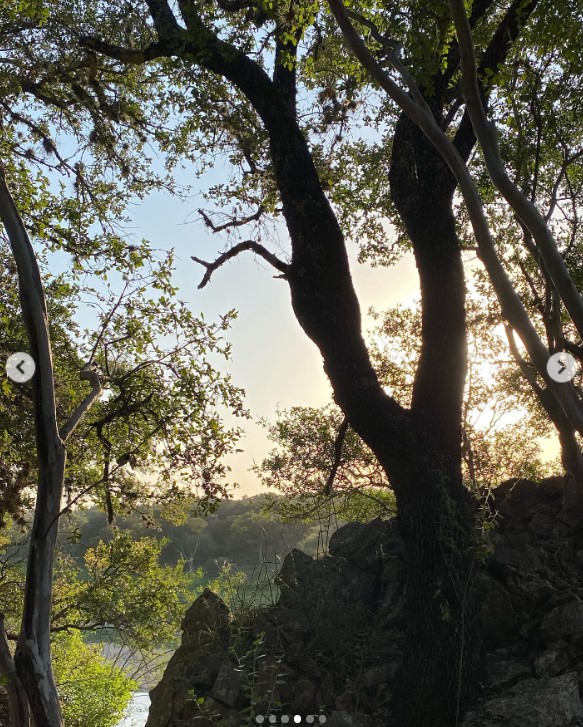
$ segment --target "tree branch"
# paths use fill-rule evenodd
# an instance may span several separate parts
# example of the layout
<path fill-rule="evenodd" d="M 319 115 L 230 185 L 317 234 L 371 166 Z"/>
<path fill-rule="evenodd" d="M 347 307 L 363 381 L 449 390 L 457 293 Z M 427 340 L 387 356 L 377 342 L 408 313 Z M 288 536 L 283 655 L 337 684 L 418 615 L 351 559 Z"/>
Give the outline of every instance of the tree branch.
<path fill-rule="evenodd" d="M 90 382 L 92 386 L 92 390 L 78 406 L 69 419 L 61 429 L 59 434 L 64 444 L 79 424 L 82 419 L 93 404 L 101 395 L 103 390 L 99 373 L 97 372 L 93 363 L 90 362 L 84 365 L 80 373 L 80 378 Z"/>
<path fill-rule="evenodd" d="M 175 39 L 177 34 L 182 30 L 178 24 L 176 19 L 167 1 L 168 0 L 145 0 L 153 20 L 157 32 L 159 37 L 162 42 L 167 42 Z"/>
<path fill-rule="evenodd" d="M 80 47 L 86 50 L 97 52 L 115 60 L 131 65 L 139 65 L 158 58 L 168 56 L 167 50 L 164 44 L 160 42 L 153 43 L 146 48 L 139 50 L 130 49 L 120 46 L 108 43 L 91 36 L 80 36 L 79 41 Z"/>
<path fill-rule="evenodd" d="M 345 416 L 339 428 L 334 445 L 334 461 L 326 483 L 323 490 L 323 494 L 327 496 L 331 495 L 334 481 L 336 474 L 341 462 L 342 449 L 345 437 L 349 424 L 348 417 Z"/>
<path fill-rule="evenodd" d="M 464 198 L 482 259 L 501 306 L 503 316 L 519 334 L 526 347 L 530 357 L 539 373 L 546 382 L 575 428 L 583 435 L 583 413 L 580 401 L 572 384 L 559 384 L 550 379 L 546 367 L 549 355 L 498 256 L 478 191 L 461 155 L 438 124 L 425 100 L 419 90 L 413 94 L 411 75 L 407 72 L 404 79 L 411 91 L 413 98 L 399 87 L 377 62 L 353 27 L 341 0 L 328 0 L 329 5 L 350 48 L 372 77 L 413 121 L 418 125 L 442 156 L 454 174 Z"/>
<path fill-rule="evenodd" d="M 286 278 L 289 271 L 290 266 L 282 261 L 260 244 L 254 241 L 249 240 L 237 244 L 228 251 L 220 255 L 215 261 L 211 263 L 192 256 L 192 260 L 205 267 L 207 271 L 198 287 L 200 289 L 204 288 L 210 280 L 212 275 L 215 271 L 229 260 L 235 257 L 245 251 L 252 251 L 264 259 L 276 269 L 282 273 L 281 277 Z"/>
<path fill-rule="evenodd" d="M 484 76 L 487 68 L 493 69 L 506 60 L 509 49 L 518 36 L 519 32 L 536 7 L 539 0 L 531 0 L 525 7 L 524 0 L 515 0 L 512 4 L 498 25 L 480 60 L 477 73 L 479 80 Z M 476 139 L 469 114 L 466 109 L 454 138 L 454 144 L 465 160 L 474 144 Z M 480 82 L 480 91 L 485 102 L 490 89 L 484 88 L 484 84 Z M 470 27 L 474 27 L 473 15 L 478 3 L 473 3 L 470 21 Z M 459 65 L 459 47 L 456 38 L 455 42 L 457 57 L 455 72 Z M 485 10 L 491 4 L 487 1 Z"/>
<path fill-rule="evenodd" d="M 473 40 L 463 0 L 449 0 L 450 7 L 458 38 L 462 71 L 462 90 L 475 134 L 482 149 L 487 169 L 492 182 L 533 235 L 547 269 L 564 304 L 580 336 L 583 337 L 583 300 L 574 283 L 559 251 L 553 236 L 543 217 L 537 208 L 510 179 L 500 156 L 496 126 L 487 118 L 480 94 Z"/>
<path fill-rule="evenodd" d="M 221 225 L 215 225 L 208 214 L 202 209 L 198 210 L 206 225 L 208 227 L 215 233 L 236 227 L 240 227 L 254 221 L 258 221 L 265 212 L 263 205 L 260 205 L 257 211 L 253 214 L 239 219 L 235 218 Z"/>
<path fill-rule="evenodd" d="M 63 491 L 66 451 L 58 432 L 53 364 L 47 307 L 39 266 L 27 231 L 6 183 L 3 169 L 0 165 L 0 217 L 6 229 L 18 274 L 20 303 L 31 354 L 37 365 L 37 371 L 32 379 L 38 474 L 36 500 L 28 554 L 22 623 L 14 659 L 18 675 L 22 682 L 36 723 L 59 727 L 63 724 L 57 690 L 52 671 L 50 652 L 50 626 L 53 562 L 57 530 L 54 526 L 54 518 L 59 510 Z"/>

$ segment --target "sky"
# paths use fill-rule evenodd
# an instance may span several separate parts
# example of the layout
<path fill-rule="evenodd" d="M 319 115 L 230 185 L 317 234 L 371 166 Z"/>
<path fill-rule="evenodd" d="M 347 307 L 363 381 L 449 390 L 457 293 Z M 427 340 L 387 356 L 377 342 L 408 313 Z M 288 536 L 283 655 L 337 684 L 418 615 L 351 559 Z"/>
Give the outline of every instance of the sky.
<path fill-rule="evenodd" d="M 190 259 L 192 255 L 210 261 L 227 248 L 226 237 L 211 233 L 196 212 L 205 205 L 201 194 L 209 185 L 218 181 L 221 171 L 217 169 L 198 182 L 191 199 L 183 200 L 158 192 L 133 209 L 127 232 L 139 239 L 148 238 L 154 248 L 174 249 L 176 257 L 175 282 L 179 288 L 179 296 L 187 301 L 195 314 L 202 312 L 209 322 L 235 307 L 239 315 L 226 336 L 232 344 L 231 361 L 215 360 L 220 370 L 232 374 L 233 383 L 246 391 L 245 403 L 252 416 L 250 422 L 226 418 L 227 423 L 244 427 L 246 433 L 237 446 L 244 452 L 229 456 L 226 461 L 231 468 L 228 482 L 240 485 L 233 493 L 237 497 L 256 494 L 265 490 L 256 476 L 250 469 L 255 462 L 259 464 L 273 446 L 259 420 L 275 421 L 278 408 L 286 409 L 296 405 L 317 407 L 331 403 L 331 388 L 325 375 L 318 350 L 301 329 L 292 311 L 289 289 L 284 280 L 274 279 L 275 271 L 264 261 L 246 251 L 217 270 L 208 285 L 202 290 L 197 289 L 205 269 Z M 372 329 L 374 323 L 366 314 L 370 307 L 382 310 L 399 303 L 407 306 L 419 297 L 419 281 L 412 253 L 407 254 L 392 268 L 375 267 L 357 262 L 357 247 L 349 244 L 349 254 L 354 285 L 360 301 L 364 331 Z M 541 441 L 542 459 L 554 458 L 557 453 L 557 442 Z M 187 172 L 180 172 L 178 182 L 191 183 Z M 286 233 L 282 225 L 282 239 Z"/>
<path fill-rule="evenodd" d="M 274 421 L 278 407 L 284 409 L 295 405 L 320 406 L 331 402 L 331 389 L 323 370 L 321 355 L 300 327 L 291 308 L 289 288 L 283 280 L 273 279 L 275 273 L 267 263 L 250 253 L 243 253 L 216 271 L 208 285 L 200 291 L 197 287 L 205 270 L 190 259 L 192 255 L 211 261 L 226 247 L 226 239 L 209 231 L 195 211 L 205 205 L 200 192 L 213 180 L 213 175 L 206 175 L 193 198 L 183 201 L 158 192 L 133 209 L 127 232 L 137 238 L 147 238 L 154 248 L 175 249 L 177 268 L 175 278 L 182 298 L 188 301 L 194 314 L 202 311 L 209 322 L 234 307 L 239 315 L 226 337 L 232 344 L 231 362 L 217 361 L 222 370 L 232 374 L 233 383 L 246 391 L 245 403 L 254 420 L 244 423 L 246 434 L 238 445 L 244 452 L 229 457 L 227 463 L 232 469 L 230 480 L 239 484 L 236 496 L 256 494 L 263 489 L 255 474 L 248 471 L 254 461 L 260 463 L 271 447 L 266 430 L 257 423 L 260 418 Z M 354 284 L 359 297 L 365 330 L 372 328 L 372 321 L 365 316 L 371 305 L 379 310 L 398 303 L 408 304 L 418 295 L 418 277 L 411 253 L 392 268 L 375 268 L 357 263 L 357 245 L 350 245 L 349 252 Z M 179 181 L 190 182 L 184 172 Z"/>

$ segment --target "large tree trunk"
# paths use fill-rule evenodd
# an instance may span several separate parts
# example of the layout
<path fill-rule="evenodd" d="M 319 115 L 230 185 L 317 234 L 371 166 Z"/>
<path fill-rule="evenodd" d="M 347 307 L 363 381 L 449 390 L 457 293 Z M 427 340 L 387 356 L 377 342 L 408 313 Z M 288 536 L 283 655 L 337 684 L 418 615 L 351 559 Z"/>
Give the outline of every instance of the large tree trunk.
<path fill-rule="evenodd" d="M 407 638 L 405 643 L 402 667 L 395 686 L 392 707 L 394 724 L 409 727 L 453 727 L 459 724 L 466 709 L 476 700 L 483 675 L 483 664 L 480 625 L 475 591 L 476 559 L 472 525 L 474 509 L 457 473 L 440 466 L 440 454 L 419 442 L 419 448 L 415 452 L 417 462 L 394 483 L 397 494 L 399 526 L 406 545 Z"/>
<path fill-rule="evenodd" d="M 450 173 L 433 161 L 437 176 L 423 180 L 425 206 L 420 199 L 414 213 L 429 219 L 424 230 L 412 236 L 420 274 L 423 303 L 423 348 L 414 387 L 413 406 L 409 412 L 384 392 L 375 373 L 362 336 L 359 304 L 351 279 L 345 242 L 337 219 L 323 191 L 310 151 L 295 117 L 295 80 L 293 70 L 278 66 L 271 81 L 264 70 L 239 51 L 218 40 L 194 12 L 184 15 L 191 31 L 186 42 L 167 3 L 148 2 L 160 40 L 153 51 L 157 55 L 199 57 L 202 65 L 232 82 L 250 100 L 269 134 L 271 157 L 292 246 L 292 260 L 285 274 L 290 287 L 293 310 L 301 326 L 319 348 L 337 402 L 353 427 L 381 461 L 396 491 L 400 521 L 407 550 L 409 615 L 406 650 L 401 679 L 404 691 L 395 700 L 398 727 L 452 727 L 475 693 L 481 674 L 481 655 L 473 585 L 474 551 L 472 537 L 472 515 L 461 480 L 461 409 L 466 363 L 463 269 L 451 211 L 451 198 L 455 184 Z M 83 39 L 84 46 L 127 60 L 128 53 L 93 39 Z M 445 215 L 438 217 L 436 209 L 446 199 Z M 430 185 L 446 181 L 448 188 Z"/>
<path fill-rule="evenodd" d="M 437 152 L 415 125 L 403 114 L 396 125 L 389 178 L 392 196 L 412 243 L 420 279 L 422 302 L 422 349 L 414 383 L 411 411 L 417 428 L 411 445 L 398 469 L 389 461 L 387 469 L 397 497 L 400 528 L 406 545 L 407 571 L 407 639 L 402 667 L 393 702 L 395 723 L 415 727 L 451 727 L 458 724 L 466 708 L 475 700 L 484 673 L 475 585 L 474 502 L 462 482 L 462 408 L 467 359 L 464 272 L 452 208 L 455 179 Z"/>
<path fill-rule="evenodd" d="M 461 412 L 466 366 L 465 310 L 463 265 L 450 203 L 456 181 L 428 143 L 423 147 L 442 186 L 434 190 L 430 177 L 414 176 L 416 204 L 410 211 L 416 216 L 411 230 L 421 282 L 423 310 L 422 351 L 415 382 L 412 408 L 409 413 L 383 393 L 370 362 L 361 334 L 359 309 L 350 278 L 342 235 L 318 186 L 303 139 L 288 128 L 283 141 L 272 131 L 272 151 L 290 234 L 295 243 L 289 279 L 294 310 L 302 327 L 320 348 L 336 399 L 354 427 L 385 468 L 396 493 L 400 524 L 407 551 L 407 586 L 408 620 L 404 662 L 394 700 L 395 722 L 400 727 L 454 727 L 476 695 L 484 672 L 475 591 L 474 509 L 461 477 Z M 417 146 L 402 145 L 407 153 Z M 285 130 L 284 119 L 276 127 Z"/>

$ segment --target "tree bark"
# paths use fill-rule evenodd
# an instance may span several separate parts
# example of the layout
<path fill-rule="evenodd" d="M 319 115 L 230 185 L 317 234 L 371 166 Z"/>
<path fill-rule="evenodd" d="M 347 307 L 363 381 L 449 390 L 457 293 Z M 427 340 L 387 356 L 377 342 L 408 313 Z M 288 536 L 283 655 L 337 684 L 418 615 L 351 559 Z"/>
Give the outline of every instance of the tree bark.
<path fill-rule="evenodd" d="M 66 453 L 57 425 L 52 357 L 47 309 L 41 277 L 33 247 L 5 181 L 3 171 L 0 167 L 0 218 L 5 226 L 18 272 L 21 308 L 29 341 L 30 353 L 37 366 L 32 381 L 32 387 L 38 468 L 38 478 L 35 509 L 27 566 L 23 618 L 14 659 L 17 672 L 26 692 L 36 727 L 59 727 L 63 725 L 57 691 L 51 667 L 50 632 L 53 562 L 64 479 Z"/>
<path fill-rule="evenodd" d="M 0 676 L 2 679 L 2 683 L 8 695 L 9 719 L 7 727 L 31 727 L 29 704 L 22 684 L 16 672 L 14 660 L 10 651 L 4 624 L 4 615 L 0 613 Z"/>
<path fill-rule="evenodd" d="M 394 724 L 409 727 L 453 727 L 459 724 L 465 711 L 477 698 L 483 677 L 483 653 L 481 641 L 481 628 L 475 590 L 476 562 L 474 536 L 472 530 L 472 508 L 455 466 L 448 468 L 439 451 L 432 451 L 427 439 L 425 446 L 421 440 L 411 452 L 411 467 L 392 482 L 397 496 L 399 525 L 406 547 L 407 634 L 402 665 L 394 690 L 392 713 Z"/>
<path fill-rule="evenodd" d="M 404 112 L 396 124 L 389 176 L 392 197 L 412 243 L 420 279 L 423 312 L 421 355 L 414 382 L 411 412 L 419 428 L 411 447 L 405 453 L 409 461 L 405 470 L 390 477 L 397 496 L 400 528 L 407 547 L 407 642 L 402 670 L 394 693 L 393 706 L 395 723 L 414 726 L 457 725 L 466 708 L 476 698 L 483 675 L 483 658 L 475 590 L 476 560 L 473 528 L 475 509 L 462 480 L 462 410 L 467 361 L 464 270 L 452 207 L 456 180 L 436 150 Z"/>

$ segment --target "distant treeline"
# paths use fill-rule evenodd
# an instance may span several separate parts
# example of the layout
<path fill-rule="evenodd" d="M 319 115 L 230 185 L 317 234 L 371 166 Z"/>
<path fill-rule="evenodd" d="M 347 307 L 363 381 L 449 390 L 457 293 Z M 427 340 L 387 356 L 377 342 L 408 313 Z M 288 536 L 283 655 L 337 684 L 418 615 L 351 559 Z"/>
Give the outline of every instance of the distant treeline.
<path fill-rule="evenodd" d="M 159 509 L 147 517 L 136 512 L 122 519 L 116 519 L 115 526 L 121 531 L 129 531 L 134 539 L 150 537 L 166 541 L 161 553 L 160 565 L 173 565 L 182 560 L 187 570 L 202 569 L 207 576 L 214 577 L 227 561 L 237 569 L 248 573 L 262 566 L 272 570 L 278 568 L 286 554 L 295 547 L 313 555 L 325 549 L 327 541 L 327 524 L 295 522 L 285 523 L 276 516 L 265 512 L 266 498 L 262 495 L 240 499 L 223 501 L 215 512 L 206 516 L 172 516 Z M 59 536 L 59 546 L 82 566 L 84 553 L 100 541 L 108 541 L 112 536 L 112 527 L 108 525 L 105 513 L 97 508 L 74 511 L 62 521 Z"/>

